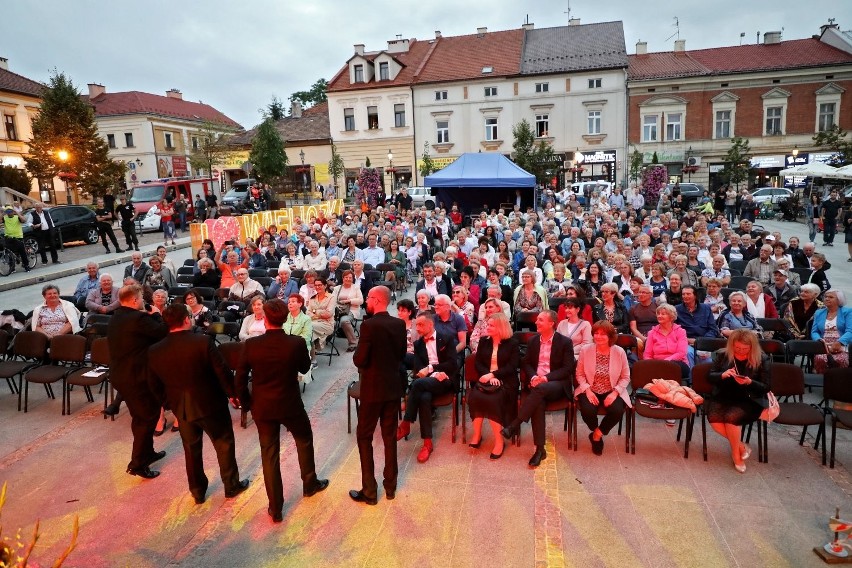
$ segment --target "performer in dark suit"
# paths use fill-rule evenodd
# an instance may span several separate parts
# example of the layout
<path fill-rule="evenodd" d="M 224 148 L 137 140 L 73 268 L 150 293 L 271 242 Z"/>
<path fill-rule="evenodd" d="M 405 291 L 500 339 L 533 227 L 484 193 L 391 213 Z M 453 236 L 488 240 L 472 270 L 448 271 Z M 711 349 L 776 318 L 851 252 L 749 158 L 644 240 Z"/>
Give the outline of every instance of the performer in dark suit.
<path fill-rule="evenodd" d="M 419 413 L 421 437 L 425 443 L 417 456 L 418 462 L 423 463 L 427 461 L 433 450 L 432 436 L 432 399 L 458 390 L 458 359 L 456 351 L 456 336 L 436 333 L 433 318 L 427 315 L 420 315 L 414 323 L 419 337 L 414 343 L 414 362 L 412 367 L 416 377 L 411 385 L 407 400 L 404 418 L 397 430 L 398 441 L 410 434 L 412 422 L 417 419 Z"/>
<path fill-rule="evenodd" d="M 283 490 L 280 468 L 280 425 L 284 426 L 292 434 L 295 441 L 303 486 L 303 495 L 309 497 L 325 489 L 330 482 L 326 479 L 318 479 L 316 475 L 312 428 L 301 398 L 298 374 L 310 371 L 311 359 L 304 338 L 285 333 L 282 328 L 288 314 L 287 304 L 274 298 L 263 305 L 266 332 L 262 335 L 250 338 L 245 343 L 236 375 L 236 388 L 242 408 L 252 412 L 258 431 L 265 485 L 269 503 L 268 512 L 274 522 L 282 522 Z M 252 373 L 252 392 L 248 388 L 248 375 Z"/>
<path fill-rule="evenodd" d="M 169 328 L 170 334 L 148 350 L 149 380 L 152 390 L 160 401 L 166 401 L 179 421 L 179 429 L 184 449 L 188 484 L 197 505 L 204 503 L 209 480 L 204 472 L 202 453 L 204 432 L 210 438 L 216 452 L 226 498 L 235 497 L 249 487 L 248 479 L 240 481 L 235 455 L 235 441 L 227 397 L 234 397 L 233 376 L 216 347 L 212 337 L 192 332 L 194 321 L 185 305 L 174 304 L 164 309 L 163 318 Z M 175 365 L 176 358 L 180 358 L 180 366 Z"/>
<path fill-rule="evenodd" d="M 545 449 L 545 408 L 547 402 L 568 398 L 572 395 L 576 363 L 575 362 L 572 340 L 556 332 L 557 314 L 550 310 L 546 310 L 537 315 L 536 326 L 538 334 L 529 341 L 526 354 L 521 363 L 521 380 L 528 393 L 521 405 L 517 418 L 500 431 L 507 440 L 516 434 L 521 423 L 531 419 L 533 437 L 536 449 L 529 462 L 530 467 L 538 467 L 547 456 Z"/>
<path fill-rule="evenodd" d="M 353 357 L 353 362 L 360 372 L 360 402 L 356 432 L 362 471 L 362 489 L 349 491 L 349 495 L 353 500 L 373 505 L 377 504 L 377 482 L 375 476 L 372 441 L 377 423 L 381 422 L 381 430 L 385 453 L 385 461 L 383 485 L 388 499 L 394 499 L 397 485 L 398 469 L 396 440 L 397 420 L 400 398 L 404 395 L 399 377 L 399 370 L 406 353 L 406 327 L 403 321 L 388 314 L 387 309 L 391 299 L 391 292 L 386 286 L 376 286 L 369 290 L 365 300 L 367 313 L 373 317 L 364 320 L 361 326 L 359 343 Z"/>
<path fill-rule="evenodd" d="M 160 472 L 150 469 L 149 465 L 165 456 L 166 451 L 154 452 L 153 438 L 160 412 L 160 403 L 151 390 L 147 380 L 147 351 L 150 346 L 162 339 L 168 334 L 168 328 L 163 322 L 157 309 L 153 306 L 146 314 L 141 286 L 135 284 L 122 287 L 119 292 L 120 305 L 113 313 L 108 325 L 107 334 L 111 361 L 110 370 L 110 379 L 127 404 L 132 420 L 133 443 L 132 456 L 127 468 L 128 473 L 150 479 L 157 477 Z"/>

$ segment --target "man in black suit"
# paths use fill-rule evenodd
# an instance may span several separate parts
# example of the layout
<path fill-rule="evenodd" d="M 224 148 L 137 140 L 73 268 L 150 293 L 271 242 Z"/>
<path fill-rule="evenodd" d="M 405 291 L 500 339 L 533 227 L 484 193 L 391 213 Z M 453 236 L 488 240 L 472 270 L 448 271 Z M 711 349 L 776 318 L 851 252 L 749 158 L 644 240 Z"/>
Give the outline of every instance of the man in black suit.
<path fill-rule="evenodd" d="M 362 323 L 358 346 L 353 357 L 353 362 L 360 372 L 360 401 L 356 434 L 361 464 L 362 490 L 350 490 L 349 495 L 353 500 L 373 505 L 377 504 L 377 482 L 375 476 L 372 441 L 377 423 L 381 422 L 381 432 L 385 451 L 384 484 L 387 499 L 394 499 L 396 490 L 398 473 L 396 435 L 399 403 L 403 393 L 398 373 L 406 352 L 406 327 L 403 321 L 388 314 L 387 309 L 391 299 L 391 292 L 386 286 L 376 286 L 369 290 L 365 301 L 367 313 L 372 316 Z"/>
<path fill-rule="evenodd" d="M 458 390 L 458 359 L 455 348 L 457 340 L 454 336 L 436 333 L 433 318 L 422 314 L 414 321 L 419 338 L 414 342 L 414 362 L 412 367 L 416 377 L 411 385 L 407 399 L 404 418 L 397 430 L 397 441 L 409 435 L 412 422 L 416 420 L 419 412 L 421 437 L 424 444 L 417 457 L 418 462 L 425 463 L 433 451 L 432 435 L 432 399 Z"/>
<path fill-rule="evenodd" d="M 134 251 L 131 256 L 132 263 L 124 268 L 124 278 L 131 277 L 139 283 L 144 282 L 146 276 L 151 270 L 149 266 L 142 259 L 142 254 L 138 251 Z"/>
<path fill-rule="evenodd" d="M 212 337 L 192 332 L 193 320 L 185 305 L 173 304 L 164 310 L 163 319 L 169 328 L 169 335 L 148 350 L 149 380 L 152 390 L 159 400 L 166 401 L 179 421 L 179 430 L 183 444 L 189 489 L 197 504 L 205 503 L 208 479 L 204 472 L 202 453 L 203 443 L 202 433 L 206 433 L 214 447 L 227 498 L 232 498 L 243 492 L 249 485 L 248 479 L 240 481 L 235 455 L 235 441 L 227 397 L 234 397 L 233 376 L 216 347 Z M 175 365 L 175 358 L 180 358 L 180 366 Z"/>
<path fill-rule="evenodd" d="M 298 373 L 306 374 L 311 368 L 311 360 L 305 341 L 301 337 L 285 333 L 282 328 L 288 314 L 287 304 L 274 298 L 263 305 L 266 333 L 246 340 L 236 375 L 236 390 L 243 409 L 252 412 L 258 432 L 265 486 L 269 502 L 268 513 L 274 522 L 282 522 L 283 490 L 280 466 L 280 425 L 290 431 L 295 441 L 303 486 L 303 495 L 309 497 L 325 489 L 330 482 L 326 479 L 318 479 L 316 475 L 312 428 L 301 397 Z M 248 373 L 252 374 L 252 392 L 248 388 Z"/>
<path fill-rule="evenodd" d="M 556 332 L 557 314 L 551 310 L 544 310 L 536 318 L 537 335 L 529 341 L 526 354 L 521 364 L 521 378 L 529 387 L 528 393 L 520 407 L 517 418 L 501 431 L 502 435 L 508 439 L 516 434 L 521 423 L 531 419 L 532 431 L 536 449 L 529 462 L 530 467 L 538 467 L 543 459 L 547 456 L 545 449 L 545 403 L 572 396 L 576 364 L 574 354 L 572 340 Z"/>
<path fill-rule="evenodd" d="M 416 283 L 415 293 L 421 290 L 426 290 L 432 298 L 440 294 L 449 295 L 450 291 L 446 281 L 442 278 L 436 278 L 435 264 L 427 263 L 422 266 L 423 278 Z"/>
<path fill-rule="evenodd" d="M 154 452 L 153 437 L 159 417 L 161 406 L 147 382 L 147 350 L 168 334 L 168 328 L 163 322 L 158 309 L 152 306 L 146 313 L 141 286 L 135 284 L 122 287 L 119 292 L 120 306 L 114 311 L 107 328 L 107 335 L 111 361 L 110 376 L 113 386 L 121 393 L 130 413 L 133 436 L 132 456 L 127 468 L 127 473 L 149 479 L 157 477 L 160 472 L 150 469 L 150 464 L 164 457 L 166 451 Z"/>
<path fill-rule="evenodd" d="M 35 209 L 31 214 L 33 234 L 38 244 L 38 249 L 41 256 L 41 260 L 43 264 L 47 264 L 47 259 L 46 252 L 50 250 L 51 259 L 54 264 L 60 264 L 55 243 L 56 229 L 51 218 L 48 213 L 43 210 L 44 203 L 36 203 Z"/>

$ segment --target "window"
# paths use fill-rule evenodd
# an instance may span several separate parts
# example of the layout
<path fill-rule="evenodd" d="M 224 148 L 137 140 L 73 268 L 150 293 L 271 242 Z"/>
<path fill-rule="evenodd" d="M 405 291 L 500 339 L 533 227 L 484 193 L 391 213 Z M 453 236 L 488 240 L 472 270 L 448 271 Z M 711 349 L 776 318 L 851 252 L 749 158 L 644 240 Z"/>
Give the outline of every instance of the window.
<path fill-rule="evenodd" d="M 670 141 L 673 140 L 682 140 L 682 135 L 681 129 L 682 113 L 669 113 L 666 117 L 666 140 Z"/>
<path fill-rule="evenodd" d="M 835 123 L 835 115 L 836 103 L 821 103 L 819 106 L 818 129 L 819 132 L 824 132 L 830 129 Z"/>
<path fill-rule="evenodd" d="M 765 135 L 778 135 L 782 134 L 782 121 L 783 107 L 777 106 L 779 107 L 766 107 L 766 128 Z"/>
<path fill-rule="evenodd" d="M 726 110 L 724 111 L 717 111 L 715 114 L 715 139 L 727 139 L 731 138 L 731 110 Z"/>
<path fill-rule="evenodd" d="M 643 127 L 642 142 L 653 142 L 658 140 L 658 115 L 648 115 L 643 117 Z"/>
<path fill-rule="evenodd" d="M 191 139 L 191 143 L 193 151 L 198 151 L 199 147 L 199 140 L 197 136 L 192 136 Z"/>
<path fill-rule="evenodd" d="M 345 131 L 355 131 L 355 123 L 354 108 L 344 108 L 344 127 Z"/>
<path fill-rule="evenodd" d="M 389 67 L 387 62 L 381 62 L 379 65 L 379 70 L 380 80 L 384 81 L 389 80 Z"/>
<path fill-rule="evenodd" d="M 435 91 L 435 100 L 438 101 L 443 100 L 447 100 L 448 96 L 448 92 L 446 90 L 442 91 Z"/>
<path fill-rule="evenodd" d="M 164 132 L 165 149 L 174 149 L 173 141 L 172 137 L 172 133 L 168 132 Z"/>
<path fill-rule="evenodd" d="M 449 121 L 436 121 L 437 139 L 437 143 L 440 144 L 445 143 L 449 143 Z"/>
<path fill-rule="evenodd" d="M 495 118 L 485 118 L 485 141 L 496 141 L 498 138 L 498 120 L 495 116 Z"/>
<path fill-rule="evenodd" d="M 125 138 L 125 147 L 130 148 L 134 147 L 133 134 L 131 133 L 126 133 L 124 134 Z"/>
<path fill-rule="evenodd" d="M 395 127 L 405 127 L 405 104 L 394 104 L 394 123 Z"/>
<path fill-rule="evenodd" d="M 4 121 L 6 136 L 7 140 L 18 140 L 15 126 L 14 115 L 8 114 L 4 114 Z"/>
<path fill-rule="evenodd" d="M 376 106 L 367 106 L 367 113 L 368 129 L 372 130 L 374 129 L 378 129 L 379 127 L 378 110 Z"/>
<path fill-rule="evenodd" d="M 588 111 L 588 134 L 592 135 L 601 133 L 601 111 L 597 110 L 593 111 Z"/>
<path fill-rule="evenodd" d="M 359 83 L 364 82 L 364 76 L 363 65 L 354 65 L 354 82 Z"/>
<path fill-rule="evenodd" d="M 549 137 L 549 114 L 539 114 L 535 116 L 536 124 L 536 137 Z"/>
<path fill-rule="evenodd" d="M 485 97 L 488 97 L 497 96 L 497 87 L 485 87 L 484 91 Z"/>
<path fill-rule="evenodd" d="M 111 150 L 116 148 L 115 135 L 113 134 L 107 134 L 107 140 L 108 146 Z"/>
<path fill-rule="evenodd" d="M 588 79 L 588 88 L 592 89 L 597 88 L 601 88 L 602 86 L 602 79 L 600 78 L 596 78 L 592 79 Z"/>
<path fill-rule="evenodd" d="M 544 82 L 546 83 L 536 83 L 535 86 L 535 91 L 536 93 L 540 93 L 549 92 L 549 83 Z"/>

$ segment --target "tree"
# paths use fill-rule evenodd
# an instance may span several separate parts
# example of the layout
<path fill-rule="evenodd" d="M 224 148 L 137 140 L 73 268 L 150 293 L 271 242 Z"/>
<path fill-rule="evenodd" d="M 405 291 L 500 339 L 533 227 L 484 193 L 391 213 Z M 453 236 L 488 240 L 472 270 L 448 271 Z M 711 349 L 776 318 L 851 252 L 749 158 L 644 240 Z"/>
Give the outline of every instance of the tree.
<path fill-rule="evenodd" d="M 102 196 L 117 186 L 123 178 L 127 166 L 123 163 L 114 161 L 108 156 L 109 149 L 107 143 L 98 133 L 93 107 L 81 98 L 80 93 L 65 75 L 55 71 L 43 92 L 41 105 L 32 123 L 33 138 L 29 143 L 29 154 L 25 159 L 30 176 L 37 179 L 51 179 L 63 171 L 83 193 L 93 197 Z M 63 163 L 59 158 L 59 151 L 67 151 L 67 160 Z"/>
<path fill-rule="evenodd" d="M 551 145 L 545 141 L 535 142 L 535 135 L 529 122 L 525 119 L 513 126 L 513 161 L 521 168 L 535 176 L 537 181 L 544 183 L 547 170 L 553 161 L 554 155 Z"/>
<path fill-rule="evenodd" d="M 424 178 L 434 172 L 435 170 L 434 162 L 431 157 L 429 151 L 429 142 L 425 140 L 424 144 L 424 148 L 422 156 L 422 164 L 420 165 L 419 172 L 422 178 Z"/>
<path fill-rule="evenodd" d="M 725 164 L 719 175 L 726 184 L 735 184 L 738 190 L 740 183 L 748 180 L 750 168 L 750 154 L 751 150 L 748 140 L 741 137 L 736 137 L 731 140 L 731 145 L 726 154 L 724 160 Z"/>
<path fill-rule="evenodd" d="M 205 120 L 191 136 L 197 136 L 199 144 L 197 148 L 189 157 L 190 166 L 193 171 L 204 170 L 211 176 L 214 165 L 221 165 L 231 160 L 234 153 L 228 145 L 228 141 L 231 135 L 225 131 L 224 127 L 215 123 Z"/>
<path fill-rule="evenodd" d="M 338 179 L 344 172 L 344 162 L 341 156 L 337 152 L 336 145 L 332 144 L 331 152 L 332 152 L 331 158 L 328 164 L 328 170 L 333 180 L 335 187 L 338 187 Z"/>
<path fill-rule="evenodd" d="M 638 181 L 641 175 L 643 163 L 643 154 L 634 148 L 634 150 L 631 154 L 630 157 L 629 176 L 632 181 Z"/>
<path fill-rule="evenodd" d="M 659 162 L 658 156 L 656 151 L 654 151 L 652 157 L 651 163 L 654 164 L 658 164 Z"/>
<path fill-rule="evenodd" d="M 277 96 L 273 95 L 270 104 L 266 108 L 259 111 L 264 118 L 270 118 L 275 121 L 285 118 L 287 110 L 282 101 Z"/>
<path fill-rule="evenodd" d="M 31 187 L 30 181 L 25 170 L 20 169 L 10 166 L 0 165 L 0 187 L 7 187 L 24 194 L 28 194 Z"/>
<path fill-rule="evenodd" d="M 256 176 L 261 182 L 277 185 L 281 177 L 285 174 L 287 163 L 287 156 L 285 150 L 285 144 L 275 126 L 275 122 L 270 118 L 266 118 L 259 127 L 253 139 L 249 159 L 253 165 Z"/>
<path fill-rule="evenodd" d="M 327 95 L 326 95 L 328 84 L 326 80 L 320 77 L 307 91 L 297 91 L 290 95 L 290 101 L 297 101 L 301 103 L 302 107 L 307 108 L 327 100 Z"/>
<path fill-rule="evenodd" d="M 852 142 L 846 139 L 848 133 L 842 130 L 837 124 L 833 124 L 827 131 L 820 132 L 813 136 L 814 143 L 817 147 L 831 151 L 833 155 L 827 162 L 828 166 L 839 167 L 852 163 Z"/>

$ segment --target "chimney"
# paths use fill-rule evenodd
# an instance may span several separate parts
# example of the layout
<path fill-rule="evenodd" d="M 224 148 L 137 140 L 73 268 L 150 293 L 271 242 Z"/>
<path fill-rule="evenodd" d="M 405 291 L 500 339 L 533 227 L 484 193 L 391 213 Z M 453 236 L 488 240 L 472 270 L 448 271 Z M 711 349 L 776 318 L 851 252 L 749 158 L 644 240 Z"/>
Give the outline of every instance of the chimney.
<path fill-rule="evenodd" d="M 768 45 L 771 44 L 777 44 L 781 42 L 781 38 L 782 32 L 778 31 L 772 31 L 764 33 L 764 44 Z"/>
<path fill-rule="evenodd" d="M 291 112 L 290 114 L 291 118 L 302 118 L 302 106 L 300 101 L 296 100 L 291 100 Z"/>
<path fill-rule="evenodd" d="M 529 31 L 534 29 L 534 23 L 526 23 L 522 24 L 522 29 Z"/>
<path fill-rule="evenodd" d="M 637 41 L 636 46 L 636 54 L 639 55 L 643 54 L 647 54 L 647 42 L 643 41 Z"/>
<path fill-rule="evenodd" d="M 435 38 L 437 39 L 442 38 L 442 35 L 440 30 L 435 30 Z"/>
<path fill-rule="evenodd" d="M 581 22 L 580 18 L 570 18 L 568 24 L 570 26 L 576 26 L 581 24 Z"/>
<path fill-rule="evenodd" d="M 180 100 L 184 100 L 182 98 L 182 92 L 175 88 L 173 88 L 167 91 L 166 92 L 166 97 L 176 99 Z"/>
<path fill-rule="evenodd" d="M 354 50 L 355 54 L 364 56 L 364 53 L 365 45 L 363 44 L 355 44 L 354 46 Z"/>
<path fill-rule="evenodd" d="M 410 45 L 410 40 L 407 38 L 399 38 L 392 40 L 388 40 L 388 53 L 404 53 L 409 51 Z"/>
<path fill-rule="evenodd" d="M 674 42 L 674 51 L 677 52 L 685 52 L 685 46 L 686 40 L 682 39 L 679 39 Z"/>
<path fill-rule="evenodd" d="M 88 86 L 89 96 L 90 100 L 95 98 L 106 92 L 105 86 L 95 83 L 89 83 Z"/>
<path fill-rule="evenodd" d="M 0 57 L 0 69 L 7 70 L 9 69 L 8 63 L 8 59 L 4 57 Z"/>
<path fill-rule="evenodd" d="M 487 27 L 478 27 L 477 30 L 477 34 L 480 36 L 482 36 L 486 34 L 488 30 Z"/>

